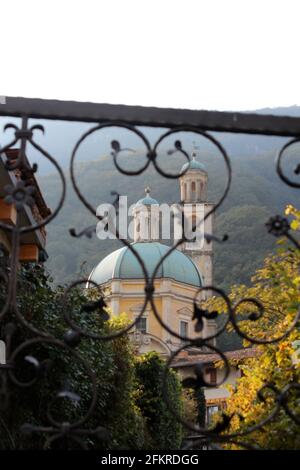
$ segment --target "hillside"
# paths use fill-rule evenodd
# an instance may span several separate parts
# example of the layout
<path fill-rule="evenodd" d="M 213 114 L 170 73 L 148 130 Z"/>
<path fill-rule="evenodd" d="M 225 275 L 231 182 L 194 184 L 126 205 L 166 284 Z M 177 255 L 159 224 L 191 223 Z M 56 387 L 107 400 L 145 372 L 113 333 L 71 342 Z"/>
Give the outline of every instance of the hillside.
<path fill-rule="evenodd" d="M 275 247 L 275 239 L 267 233 L 265 224 L 269 217 L 278 213 L 283 213 L 285 205 L 290 202 L 297 205 L 297 192 L 280 182 L 274 167 L 274 152 L 250 158 L 242 157 L 232 157 L 233 179 L 231 190 L 223 206 L 218 210 L 215 223 L 215 233 L 221 237 L 226 233 L 230 236 L 226 243 L 215 243 L 214 252 L 215 282 L 226 289 L 233 283 L 248 281 L 266 254 Z M 68 192 L 66 201 L 62 211 L 49 227 L 47 250 L 49 254 L 48 266 L 57 282 L 64 282 L 73 279 L 81 271 L 83 263 L 86 274 L 107 254 L 120 246 L 120 242 L 113 240 L 100 241 L 95 235 L 91 239 L 70 237 L 69 229 L 73 227 L 78 231 L 96 222 L 84 207 L 68 183 Z M 101 203 L 113 201 L 110 191 L 115 190 L 123 195 L 127 195 L 129 205 L 137 201 L 144 193 L 144 187 L 150 185 L 152 194 L 158 201 L 171 203 L 179 200 L 179 188 L 177 180 L 162 179 L 152 168 L 140 176 L 132 177 L 121 175 L 114 167 L 111 157 L 102 157 L 97 161 L 80 163 L 77 167 L 78 181 L 83 194 L 96 206 Z M 209 175 L 209 200 L 215 202 L 219 198 L 225 183 L 224 164 L 212 154 L 206 153 L 202 160 L 206 165 Z M 54 208 L 59 186 L 56 175 L 41 178 L 41 184 L 49 205 Z M 140 161 L 137 155 L 124 158 L 124 164 L 134 166 Z M 167 155 L 169 172 L 175 170 L 179 162 Z"/>

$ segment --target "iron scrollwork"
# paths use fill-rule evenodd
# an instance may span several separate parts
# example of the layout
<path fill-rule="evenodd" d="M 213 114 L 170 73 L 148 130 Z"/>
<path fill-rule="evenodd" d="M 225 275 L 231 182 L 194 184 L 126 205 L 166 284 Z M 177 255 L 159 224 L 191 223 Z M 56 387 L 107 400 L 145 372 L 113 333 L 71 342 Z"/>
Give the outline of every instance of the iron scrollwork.
<path fill-rule="evenodd" d="M 47 447 L 67 436 L 75 447 L 85 448 L 83 436 L 96 435 L 101 439 L 107 439 L 107 431 L 101 426 L 94 429 L 88 429 L 88 422 L 96 407 L 97 395 L 94 373 L 87 362 L 83 361 L 75 349 L 80 341 L 87 339 L 99 341 L 110 341 L 133 330 L 136 324 L 149 306 L 160 325 L 173 337 L 186 342 L 183 346 L 171 354 L 166 364 L 166 372 L 181 351 L 190 348 L 217 354 L 223 365 L 224 374 L 216 385 L 222 385 L 226 380 L 230 372 L 230 366 L 227 356 L 211 342 L 221 335 L 230 323 L 236 333 L 251 344 L 267 344 L 277 342 L 288 336 L 299 320 L 300 311 L 295 317 L 293 322 L 280 338 L 262 339 L 251 337 L 242 330 L 237 319 L 239 306 L 248 302 L 256 312 L 251 313 L 250 321 L 258 321 L 264 314 L 264 307 L 259 300 L 252 298 L 244 298 L 234 305 L 225 292 L 216 286 L 204 286 L 200 288 L 194 300 L 194 316 L 196 333 L 200 334 L 195 338 L 187 338 L 172 330 L 159 315 L 155 301 L 155 281 L 160 267 L 167 257 L 185 241 L 184 237 L 177 241 L 160 260 L 151 274 L 133 244 L 121 237 L 116 227 L 115 229 L 116 238 L 133 254 L 140 266 L 144 277 L 144 302 L 139 314 L 132 323 L 125 328 L 111 334 L 101 335 L 80 326 L 66 309 L 65 322 L 69 329 L 62 339 L 57 339 L 50 333 L 35 327 L 20 311 L 17 298 L 18 290 L 18 265 L 20 238 L 23 234 L 33 232 L 47 225 L 58 215 L 64 204 L 66 192 L 66 179 L 63 171 L 56 159 L 52 156 L 36 142 L 34 136 L 36 131 L 44 132 L 44 128 L 39 125 L 28 127 L 28 117 L 23 117 L 20 129 L 12 123 L 4 129 L 14 129 L 15 135 L 11 142 L 1 149 L 2 156 L 8 150 L 19 144 L 18 158 L 12 163 L 7 160 L 6 167 L 9 172 L 25 169 L 34 174 L 38 169 L 38 165 L 27 165 L 26 148 L 30 145 L 52 164 L 59 175 L 61 186 L 61 192 L 56 208 L 44 220 L 22 227 L 19 212 L 25 205 L 32 206 L 34 190 L 26 181 L 18 181 L 15 186 L 6 187 L 6 203 L 15 204 L 17 211 L 17 221 L 15 227 L 0 222 L 0 228 L 11 234 L 12 246 L 9 269 L 0 274 L 2 281 L 7 287 L 6 302 L 0 314 L 0 321 L 3 325 L 2 336 L 6 344 L 6 364 L 0 364 L 0 391 L 2 406 L 9 407 L 9 391 L 11 386 L 23 388 L 30 387 L 38 381 L 42 371 L 48 374 L 47 365 L 38 359 L 31 350 L 37 345 L 56 347 L 70 355 L 85 369 L 91 388 L 91 401 L 85 415 L 71 423 L 57 420 L 52 413 L 53 403 L 61 399 L 77 400 L 79 398 L 66 389 L 58 391 L 45 411 L 45 419 L 48 424 L 37 425 L 25 422 L 21 430 L 25 433 L 45 433 L 48 437 L 46 443 Z M 158 163 L 157 156 L 159 147 L 166 138 L 174 138 L 174 146 L 168 151 L 169 155 L 178 152 L 189 162 L 190 158 L 189 154 L 183 147 L 181 141 L 176 138 L 176 134 L 189 132 L 202 137 L 214 145 L 224 161 L 227 175 L 226 187 L 220 199 L 198 224 L 201 224 L 222 205 L 230 189 L 232 174 L 230 159 L 225 149 L 217 139 L 206 131 L 190 125 L 177 126 L 164 132 L 153 145 L 143 132 L 135 125 L 116 120 L 100 123 L 85 132 L 76 143 L 72 152 L 70 162 L 70 175 L 72 186 L 79 200 L 97 221 L 96 210 L 81 191 L 75 173 L 76 156 L 81 144 L 94 133 L 112 127 L 126 130 L 136 136 L 144 146 L 146 162 L 139 168 L 133 171 L 122 167 L 119 158 L 122 151 L 129 150 L 116 140 L 111 141 L 111 154 L 116 168 L 121 174 L 133 177 L 142 174 L 152 165 L 157 173 L 164 178 L 177 179 L 184 173 L 171 174 L 162 169 Z M 211 448 L 222 448 L 223 443 L 236 443 L 240 446 L 254 449 L 258 446 L 243 442 L 243 438 L 271 421 L 282 409 L 298 425 L 299 417 L 294 414 L 289 407 L 287 398 L 290 391 L 299 392 L 299 384 L 292 383 L 279 390 L 271 384 L 264 384 L 257 397 L 263 401 L 266 390 L 274 395 L 276 404 L 270 415 L 261 422 L 239 433 L 226 433 L 232 417 L 224 414 L 221 421 L 213 428 L 199 427 L 186 422 L 173 410 L 168 397 L 165 372 L 162 382 L 165 400 L 171 411 L 186 429 L 192 433 L 192 440 Z M 201 306 L 201 294 L 205 291 L 210 291 L 223 298 L 226 308 L 226 320 L 214 334 L 202 339 L 201 334 L 204 319 L 214 319 L 214 312 L 208 312 Z M 276 215 L 266 223 L 269 233 L 275 236 L 286 236 L 296 248 L 300 248 L 298 241 L 291 235 L 288 220 Z M 284 173 L 282 166 L 284 151 L 300 139 L 295 138 L 283 146 L 277 157 L 276 170 L 283 183 L 298 189 L 300 184 L 289 179 Z M 205 378 L 202 366 L 195 367 L 195 377 L 187 380 L 186 385 L 191 386 L 211 387 Z M 18 376 L 18 359 L 20 355 L 35 373 L 29 380 L 23 382 Z M 93 303 L 85 306 L 86 310 L 96 310 L 107 320 L 102 294 L 100 289 Z M 33 337 L 20 344 L 12 346 L 14 336 L 19 326 L 29 331 Z M 91 283 L 97 292 L 98 286 L 89 279 L 80 279 L 70 284 L 65 291 L 63 301 L 66 302 L 72 289 Z M 90 238 L 95 226 L 90 226 L 79 232 L 72 228 L 69 235 L 79 237 L 85 235 Z M 227 235 L 220 240 L 214 237 L 209 237 L 223 244 L 227 239 Z M 300 173 L 298 166 L 294 174 Z M 189 440 L 187 448 L 192 446 Z"/>

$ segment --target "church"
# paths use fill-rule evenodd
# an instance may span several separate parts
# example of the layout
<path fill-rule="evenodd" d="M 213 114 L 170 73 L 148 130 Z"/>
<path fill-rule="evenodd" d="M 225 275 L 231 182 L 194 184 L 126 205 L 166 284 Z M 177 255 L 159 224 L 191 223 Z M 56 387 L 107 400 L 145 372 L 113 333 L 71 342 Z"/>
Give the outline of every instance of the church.
<path fill-rule="evenodd" d="M 204 327 L 200 333 L 195 331 L 193 317 L 194 299 L 201 300 L 210 295 L 209 291 L 198 291 L 203 286 L 213 285 L 213 245 L 211 238 L 213 231 L 213 214 L 209 214 L 200 228 L 205 235 L 183 243 L 162 261 L 155 275 L 153 298 L 156 310 L 162 321 L 173 332 L 181 337 L 212 337 L 216 331 L 216 321 L 204 319 Z M 125 312 L 132 322 L 139 317 L 131 334 L 131 338 L 135 345 L 138 355 L 155 350 L 165 359 L 185 344 L 183 339 L 178 338 L 165 329 L 157 319 L 149 304 L 144 310 L 145 294 L 145 283 L 143 270 L 136 257 L 128 247 L 124 246 L 107 255 L 92 271 L 88 279 L 102 288 L 112 315 L 117 316 Z M 160 242 L 160 204 L 150 193 L 150 189 L 146 187 L 146 195 L 135 204 L 133 211 L 134 235 L 133 246 L 143 262 L 150 276 L 171 247 Z M 216 383 L 221 382 L 224 371 L 214 366 L 219 357 L 212 351 L 201 351 L 195 348 L 188 348 L 177 355 L 173 365 L 183 378 L 194 375 L 195 365 L 200 364 L 205 367 L 205 380 L 212 385 L 205 390 L 208 416 L 207 420 L 213 412 L 224 407 L 229 393 L 226 388 L 227 383 L 234 384 L 240 373 L 238 367 L 233 367 L 226 382 L 219 388 Z M 193 152 L 191 161 L 182 167 L 179 183 L 181 207 L 184 207 L 184 221 L 190 225 L 199 227 L 196 211 L 202 213 L 201 218 L 212 211 L 213 203 L 207 201 L 208 174 L 203 164 L 199 162 Z M 248 349 L 228 352 L 228 359 L 232 358 L 237 362 L 252 353 Z M 182 233 L 176 223 L 174 233 L 179 233 L 179 239 Z M 177 218 L 177 223 L 182 226 L 182 219 Z"/>
<path fill-rule="evenodd" d="M 195 332 L 192 320 L 193 312 L 193 302 L 201 286 L 212 284 L 212 244 L 203 239 L 183 243 L 162 262 L 155 276 L 155 283 L 154 300 L 156 309 L 162 320 L 171 330 L 183 337 L 195 337 L 200 334 Z M 125 246 L 108 255 L 92 270 L 89 279 L 102 287 L 107 296 L 107 302 L 113 315 L 118 315 L 125 311 L 132 321 L 138 317 L 143 309 L 145 296 L 145 285 L 144 274 L 140 264 L 130 249 Z M 141 258 L 151 276 L 162 258 L 171 247 L 160 242 L 160 203 L 150 195 L 150 189 L 146 187 L 146 195 L 136 203 L 133 210 L 134 232 L 134 239 L 133 246 Z M 208 177 L 204 167 L 193 155 L 192 160 L 182 168 L 180 180 L 180 195 L 184 210 L 185 220 L 195 223 L 196 210 L 204 214 L 211 210 L 212 204 L 206 201 Z M 154 350 L 166 357 L 183 345 L 182 341 L 169 333 L 157 320 L 149 305 L 138 320 L 132 339 L 137 344 L 139 353 L 143 353 Z M 215 321 L 208 320 L 201 334 L 207 336 L 213 335 L 215 330 Z M 212 234 L 212 216 L 206 219 L 204 229 L 205 234 Z M 178 217 L 174 224 L 181 224 Z"/>

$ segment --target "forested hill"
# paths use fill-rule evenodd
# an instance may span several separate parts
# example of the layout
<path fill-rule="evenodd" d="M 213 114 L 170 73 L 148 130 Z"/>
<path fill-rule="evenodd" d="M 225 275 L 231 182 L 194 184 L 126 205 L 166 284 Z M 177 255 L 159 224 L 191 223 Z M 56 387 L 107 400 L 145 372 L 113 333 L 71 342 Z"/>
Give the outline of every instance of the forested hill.
<path fill-rule="evenodd" d="M 274 249 L 275 240 L 267 234 L 265 223 L 271 215 L 283 212 L 286 204 L 291 202 L 299 206 L 297 190 L 289 188 L 281 182 L 275 170 L 274 160 L 277 150 L 288 140 L 283 138 L 248 135 L 235 135 L 223 133 L 212 133 L 223 145 L 231 159 L 233 174 L 233 180 L 230 192 L 225 202 L 218 210 L 215 225 L 216 233 L 221 236 L 226 232 L 229 236 L 227 243 L 215 244 L 215 281 L 226 288 L 233 282 L 247 282 L 268 251 Z M 93 124 L 52 121 L 42 121 L 46 129 L 45 135 L 37 131 L 34 136 L 37 142 L 56 158 L 66 175 L 68 182 L 67 197 L 63 210 L 48 228 L 48 239 L 47 250 L 49 254 L 48 265 L 56 281 L 63 282 L 75 278 L 83 263 L 87 272 L 109 252 L 121 245 L 115 241 L 99 241 L 95 236 L 90 240 L 84 237 L 77 239 L 70 237 L 68 228 L 75 227 L 78 231 L 95 222 L 73 192 L 68 177 L 70 156 L 76 141 Z M 80 146 L 76 161 L 78 181 L 82 191 L 97 207 L 100 203 L 112 201 L 111 191 L 115 190 L 129 198 L 129 204 L 143 196 L 145 186 L 150 185 L 153 196 L 161 202 L 175 202 L 179 200 L 179 189 L 177 180 L 162 179 L 151 167 L 139 177 L 125 177 L 115 169 L 110 153 L 112 140 L 119 140 L 122 148 L 130 148 L 121 157 L 120 162 L 125 168 L 138 169 L 145 161 L 145 149 L 141 140 L 131 132 L 118 128 L 108 128 L 93 134 Z M 206 140 L 192 133 L 179 133 L 164 140 L 159 148 L 158 162 L 165 171 L 179 170 L 184 160 L 177 154 L 168 155 L 168 150 L 174 148 L 174 140 L 180 139 L 185 149 L 190 153 L 194 147 L 198 152 L 198 158 L 206 165 L 209 176 L 209 199 L 215 203 L 224 189 L 226 177 L 226 167 L 217 150 Z M 31 162 L 37 162 L 39 166 L 38 177 L 50 208 L 54 208 L 59 193 L 60 183 L 52 165 L 29 146 L 26 154 Z M 300 116 L 300 106 L 282 108 L 262 109 L 254 112 L 265 114 Z M 297 178 L 291 171 L 299 162 L 300 146 L 290 151 L 284 165 L 293 179 Z M 163 129 L 142 128 L 152 145 L 164 131 Z M 0 134 L 0 147 L 12 139 L 11 130 Z M 9 122 L 19 120 L 11 118 L 0 118 L 0 127 Z M 31 125 L 37 122 L 31 119 Z"/>
<path fill-rule="evenodd" d="M 231 156 L 233 178 L 230 192 L 225 202 L 218 210 L 215 222 L 215 233 L 220 236 L 226 233 L 230 236 L 227 242 L 214 244 L 215 283 L 227 289 L 231 283 L 248 282 L 255 269 L 259 267 L 265 255 L 274 248 L 276 240 L 268 234 L 265 225 L 269 217 L 278 213 L 282 214 L 287 203 L 293 203 L 299 206 L 297 190 L 290 188 L 281 182 L 275 170 L 274 160 L 276 144 L 272 150 L 250 156 L 247 152 Z M 99 241 L 94 234 L 92 239 L 70 237 L 69 229 L 74 227 L 78 231 L 96 222 L 76 196 L 68 181 L 67 197 L 63 209 L 57 218 L 48 226 L 48 240 L 47 249 L 49 256 L 47 264 L 57 282 L 64 282 L 76 278 L 79 272 L 87 273 L 108 253 L 122 245 L 115 240 Z M 120 174 L 115 168 L 111 156 L 100 155 L 98 159 L 88 162 L 79 162 L 76 167 L 76 173 L 81 191 L 96 206 L 104 202 L 112 202 L 111 191 L 116 190 L 122 195 L 127 195 L 129 204 L 133 203 L 143 196 L 145 186 L 149 185 L 153 196 L 160 202 L 172 203 L 179 200 L 179 186 L 177 180 L 161 178 L 152 167 L 140 176 L 131 177 Z M 224 189 L 226 178 L 226 169 L 223 161 L 214 148 L 201 146 L 201 142 L 197 142 L 199 158 L 206 166 L 209 176 L 209 200 L 216 202 Z M 59 193 L 60 183 L 55 174 L 42 177 L 40 182 L 48 203 L 53 209 Z M 159 162 L 164 165 L 164 169 L 173 172 L 181 166 L 184 160 L 177 155 L 168 155 L 164 150 L 159 157 Z M 127 168 L 136 168 L 143 160 L 143 153 L 141 148 L 133 155 L 128 154 L 119 161 Z M 297 162 L 298 148 L 289 153 L 286 163 L 289 175 Z M 172 146 L 174 139 L 167 144 Z"/>

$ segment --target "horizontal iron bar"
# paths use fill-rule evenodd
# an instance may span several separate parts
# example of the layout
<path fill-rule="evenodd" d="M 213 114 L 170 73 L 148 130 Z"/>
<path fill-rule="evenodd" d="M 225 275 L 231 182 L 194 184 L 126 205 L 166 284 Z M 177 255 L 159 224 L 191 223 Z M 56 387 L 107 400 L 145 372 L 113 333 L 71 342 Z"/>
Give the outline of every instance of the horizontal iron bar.
<path fill-rule="evenodd" d="M 219 131 L 224 132 L 286 136 L 300 136 L 300 118 L 235 112 L 227 112 L 163 108 L 136 106 L 101 104 L 82 102 L 24 98 L 18 97 L 2 97 L 0 101 L 0 116 L 12 116 L 17 117 L 24 116 L 45 119 L 90 122 L 112 122 L 121 121 L 126 124 L 143 126 L 164 127 L 173 129 L 182 126 L 195 127 L 201 130 Z"/>

